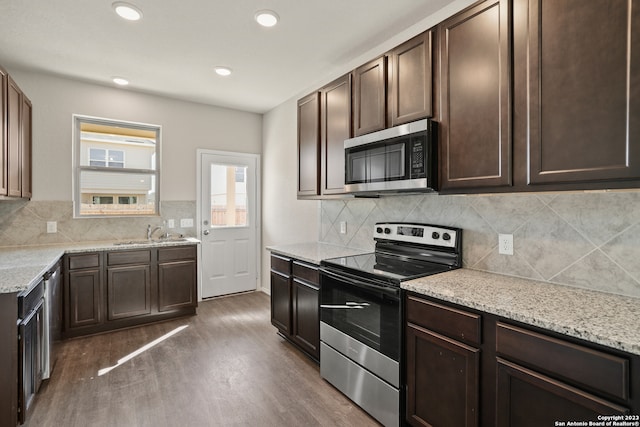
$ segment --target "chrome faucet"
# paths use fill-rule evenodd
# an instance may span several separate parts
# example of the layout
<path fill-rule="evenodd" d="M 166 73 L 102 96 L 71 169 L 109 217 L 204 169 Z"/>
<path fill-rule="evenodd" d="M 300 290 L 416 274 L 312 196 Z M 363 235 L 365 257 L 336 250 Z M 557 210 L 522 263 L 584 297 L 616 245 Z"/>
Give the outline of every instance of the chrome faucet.
<path fill-rule="evenodd" d="M 150 240 L 152 239 L 152 236 L 155 231 L 162 229 L 162 227 L 161 226 L 157 226 L 152 229 L 152 228 L 151 224 L 148 224 L 147 231 L 147 239 Z"/>

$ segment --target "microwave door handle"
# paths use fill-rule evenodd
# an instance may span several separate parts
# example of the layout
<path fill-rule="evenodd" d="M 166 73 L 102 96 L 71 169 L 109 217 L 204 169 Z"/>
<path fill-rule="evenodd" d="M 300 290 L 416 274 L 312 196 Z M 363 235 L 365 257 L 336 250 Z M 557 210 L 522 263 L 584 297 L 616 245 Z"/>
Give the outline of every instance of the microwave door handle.
<path fill-rule="evenodd" d="M 379 292 L 396 297 L 399 297 L 400 292 L 400 288 L 392 288 L 387 286 L 379 285 L 365 281 L 359 279 L 347 274 L 348 273 L 337 274 L 324 268 L 320 268 L 321 273 L 326 275 L 332 278 L 366 290 Z"/>

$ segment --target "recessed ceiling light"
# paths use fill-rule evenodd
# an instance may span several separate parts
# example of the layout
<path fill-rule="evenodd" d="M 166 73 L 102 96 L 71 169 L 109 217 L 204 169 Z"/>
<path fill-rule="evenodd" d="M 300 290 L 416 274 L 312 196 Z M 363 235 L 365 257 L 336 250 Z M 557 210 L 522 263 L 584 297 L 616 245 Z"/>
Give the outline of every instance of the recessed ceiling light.
<path fill-rule="evenodd" d="M 112 80 L 114 83 L 120 86 L 125 86 L 129 84 L 129 82 L 128 80 L 121 77 L 113 77 Z"/>
<path fill-rule="evenodd" d="M 214 68 L 214 69 L 217 74 L 221 76 L 229 76 L 232 72 L 232 70 L 230 68 L 222 66 L 218 66 Z"/>
<path fill-rule="evenodd" d="M 265 27 L 271 27 L 275 26 L 278 22 L 279 18 L 278 14 L 273 11 L 269 10 L 262 10 L 255 13 L 255 20 L 261 25 Z"/>
<path fill-rule="evenodd" d="M 136 21 L 142 19 L 142 11 L 134 5 L 124 2 L 113 2 L 112 6 L 117 14 L 124 19 L 132 21 Z"/>

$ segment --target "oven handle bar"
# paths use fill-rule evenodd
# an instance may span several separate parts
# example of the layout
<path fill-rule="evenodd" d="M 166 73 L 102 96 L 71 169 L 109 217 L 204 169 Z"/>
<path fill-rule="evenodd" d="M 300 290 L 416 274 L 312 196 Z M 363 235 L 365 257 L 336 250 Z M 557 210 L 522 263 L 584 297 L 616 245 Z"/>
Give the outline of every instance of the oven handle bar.
<path fill-rule="evenodd" d="M 400 288 L 391 287 L 384 285 L 375 284 L 371 279 L 363 279 L 361 278 L 342 271 L 339 274 L 325 268 L 321 267 L 319 269 L 321 275 L 325 275 L 333 279 L 344 282 L 356 287 L 371 291 L 379 292 L 398 300 L 400 299 Z"/>

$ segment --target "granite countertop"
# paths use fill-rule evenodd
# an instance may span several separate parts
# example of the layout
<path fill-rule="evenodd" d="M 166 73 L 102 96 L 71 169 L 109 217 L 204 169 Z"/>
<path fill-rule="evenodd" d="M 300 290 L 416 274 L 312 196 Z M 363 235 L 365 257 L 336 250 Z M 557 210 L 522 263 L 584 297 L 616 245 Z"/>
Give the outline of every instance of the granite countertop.
<path fill-rule="evenodd" d="M 404 282 L 402 288 L 411 291 L 499 316 L 631 353 L 640 355 L 640 299 L 595 291 L 466 269 L 459 269 L 448 272 Z"/>
<path fill-rule="evenodd" d="M 349 248 L 343 246 L 314 242 L 308 243 L 300 243 L 283 245 L 271 246 L 266 247 L 266 249 L 283 255 L 292 257 L 300 260 L 319 265 L 321 260 L 338 257 L 362 254 L 367 252 L 366 250 Z"/>
<path fill-rule="evenodd" d="M 156 240 L 148 242 L 138 241 L 111 241 L 89 242 L 61 245 L 47 245 L 8 247 L 0 248 L 0 293 L 12 293 L 25 291 L 37 283 L 44 274 L 52 268 L 64 253 L 76 253 L 96 251 L 106 251 L 153 247 L 187 245 L 198 244 L 199 240 L 192 238 L 186 238 L 181 240 Z"/>

